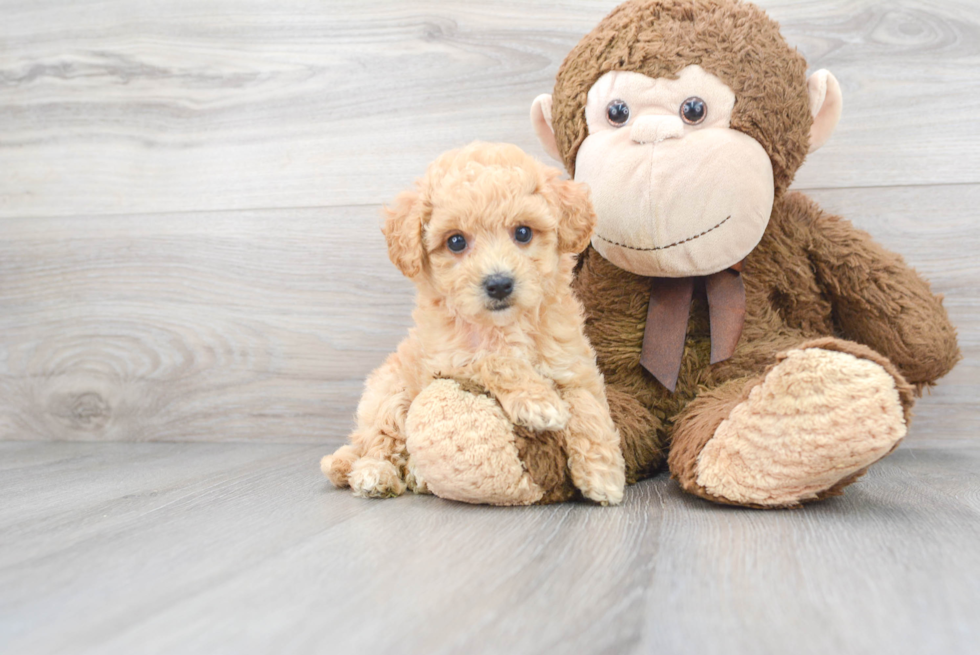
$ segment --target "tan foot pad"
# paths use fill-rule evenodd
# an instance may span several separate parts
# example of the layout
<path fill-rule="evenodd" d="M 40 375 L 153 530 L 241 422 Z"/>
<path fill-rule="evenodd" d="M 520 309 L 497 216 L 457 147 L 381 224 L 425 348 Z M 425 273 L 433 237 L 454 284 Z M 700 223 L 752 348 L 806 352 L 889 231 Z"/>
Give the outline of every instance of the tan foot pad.
<path fill-rule="evenodd" d="M 847 353 L 811 348 L 791 351 L 740 404 L 736 406 L 698 456 L 697 483 L 713 495 L 738 503 L 768 506 L 789 506 L 810 500 L 886 455 L 907 432 L 895 379 L 882 366 Z"/>
<path fill-rule="evenodd" d="M 407 448 L 412 460 L 413 475 L 424 480 L 427 490 L 440 497 L 470 503 L 501 505 L 529 505 L 543 498 L 543 491 L 530 477 L 520 460 L 511 423 L 497 403 L 487 396 L 465 392 L 453 380 L 435 380 L 413 402 L 406 420 Z"/>

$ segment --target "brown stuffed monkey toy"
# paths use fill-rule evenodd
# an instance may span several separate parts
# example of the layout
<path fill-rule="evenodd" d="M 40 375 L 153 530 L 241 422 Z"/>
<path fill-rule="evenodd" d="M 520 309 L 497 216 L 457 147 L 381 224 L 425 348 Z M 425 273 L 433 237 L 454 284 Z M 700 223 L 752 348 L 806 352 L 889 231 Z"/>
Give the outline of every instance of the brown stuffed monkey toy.
<path fill-rule="evenodd" d="M 606 381 L 610 407 L 621 434 L 629 481 L 657 472 L 665 461 L 684 490 L 720 503 L 760 507 L 791 507 L 839 493 L 904 438 L 915 394 L 947 373 L 960 357 L 955 332 L 939 299 L 910 267 L 841 218 L 827 214 L 804 195 L 786 191 L 806 155 L 826 142 L 840 117 L 842 92 L 827 70 L 806 77 L 806 61 L 781 37 L 777 25 L 759 7 L 735 0 L 633 0 L 620 5 L 574 48 L 559 69 L 554 94 L 537 97 L 530 118 L 546 150 L 591 189 L 598 220 L 591 246 L 580 257 L 575 289 L 586 309 L 588 333 Z"/>
<path fill-rule="evenodd" d="M 586 312 L 586 331 L 607 384 L 607 402 L 619 430 L 628 483 L 650 476 L 666 463 L 684 490 L 716 502 L 753 507 L 793 507 L 836 494 L 893 450 L 906 433 L 915 394 L 947 373 L 960 358 L 954 330 L 938 297 L 900 257 L 885 250 L 843 219 L 825 213 L 803 194 L 787 192 L 795 172 L 808 154 L 829 138 L 841 114 L 841 91 L 834 77 L 823 70 L 806 77 L 806 63 L 759 7 L 738 0 L 629 0 L 611 13 L 575 47 L 559 69 L 553 95 L 539 96 L 532 105 L 532 122 L 545 148 L 576 180 L 590 186 L 598 221 L 590 246 L 580 256 L 574 286 Z M 493 436 L 525 447 L 512 449 L 546 494 L 536 502 L 555 502 L 571 497 L 562 445 L 515 429 Z M 457 422 L 472 424 L 475 436 L 488 423 L 459 391 L 460 399 L 418 396 L 412 413 L 450 410 Z M 436 432 L 418 424 L 410 437 L 409 459 L 425 460 L 426 452 L 412 452 L 411 441 L 453 442 L 457 450 L 470 448 L 471 435 Z M 470 497 L 469 501 L 510 504 L 500 499 Z"/>

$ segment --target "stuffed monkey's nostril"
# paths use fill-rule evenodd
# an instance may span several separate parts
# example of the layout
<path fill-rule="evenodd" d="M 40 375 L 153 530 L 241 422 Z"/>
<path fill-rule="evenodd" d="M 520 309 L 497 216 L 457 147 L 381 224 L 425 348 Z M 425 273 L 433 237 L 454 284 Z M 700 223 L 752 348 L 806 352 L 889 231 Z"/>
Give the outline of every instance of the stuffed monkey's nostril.
<path fill-rule="evenodd" d="M 494 274 L 483 279 L 483 286 L 487 295 L 492 298 L 498 300 L 503 300 L 513 292 L 514 280 L 510 275 Z"/>

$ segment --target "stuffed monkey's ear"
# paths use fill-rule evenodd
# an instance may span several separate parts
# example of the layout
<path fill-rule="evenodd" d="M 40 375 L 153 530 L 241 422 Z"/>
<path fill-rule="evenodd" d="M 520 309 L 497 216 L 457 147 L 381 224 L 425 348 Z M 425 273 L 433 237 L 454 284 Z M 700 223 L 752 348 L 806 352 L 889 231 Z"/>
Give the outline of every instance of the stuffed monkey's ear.
<path fill-rule="evenodd" d="M 541 94 L 533 101 L 530 114 L 532 125 L 542 146 L 549 156 L 559 162 L 563 161 L 557 145 L 552 126 L 552 94 Z"/>
<path fill-rule="evenodd" d="M 382 229 L 387 241 L 389 258 L 406 277 L 413 278 L 422 271 L 424 251 L 422 235 L 422 222 L 424 210 L 424 204 L 417 191 L 410 190 L 402 193 L 397 197 L 392 207 L 384 207 L 385 220 Z"/>
<path fill-rule="evenodd" d="M 838 81 L 829 71 L 822 69 L 813 73 L 808 79 L 807 84 L 811 113 L 813 120 L 810 135 L 809 153 L 816 151 L 828 140 L 836 127 L 842 113 L 842 94 Z"/>
<path fill-rule="evenodd" d="M 556 169 L 550 169 L 548 179 L 549 195 L 559 211 L 558 239 L 560 252 L 578 254 L 585 250 L 591 239 L 596 222 L 596 218 L 590 197 L 590 190 L 585 184 L 559 178 L 561 173 Z"/>

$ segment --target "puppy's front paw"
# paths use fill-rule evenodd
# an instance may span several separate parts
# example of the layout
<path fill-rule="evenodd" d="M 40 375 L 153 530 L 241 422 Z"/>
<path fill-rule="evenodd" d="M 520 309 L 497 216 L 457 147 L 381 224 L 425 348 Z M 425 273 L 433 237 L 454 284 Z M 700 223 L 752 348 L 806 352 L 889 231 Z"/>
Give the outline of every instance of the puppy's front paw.
<path fill-rule="evenodd" d="M 586 498 L 603 505 L 615 505 L 621 502 L 624 494 L 625 480 L 624 464 L 621 457 L 615 458 L 611 461 L 601 461 L 572 456 L 569 460 L 569 467 L 573 482 L 581 491 Z"/>
<path fill-rule="evenodd" d="M 553 391 L 549 389 L 543 392 L 535 393 L 531 391 L 524 391 L 510 398 L 508 402 L 502 403 L 506 413 L 514 423 L 536 431 L 562 430 L 567 426 L 570 416 L 569 406 Z"/>
<path fill-rule="evenodd" d="M 354 463 L 348 476 L 348 483 L 356 497 L 385 498 L 401 495 L 405 490 L 406 486 L 399 474 L 397 467 L 389 461 L 371 458 L 361 458 Z"/>

